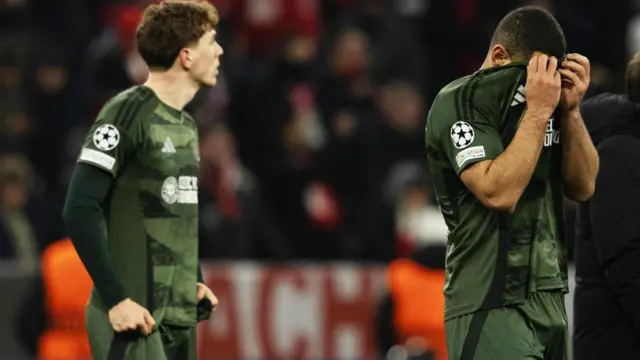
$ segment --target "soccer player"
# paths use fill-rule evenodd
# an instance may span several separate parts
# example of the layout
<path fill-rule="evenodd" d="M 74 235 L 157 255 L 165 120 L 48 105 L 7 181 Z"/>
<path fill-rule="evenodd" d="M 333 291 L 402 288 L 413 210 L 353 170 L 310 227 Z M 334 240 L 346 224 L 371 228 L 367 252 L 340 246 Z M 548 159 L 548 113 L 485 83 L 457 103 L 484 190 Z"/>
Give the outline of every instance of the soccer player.
<path fill-rule="evenodd" d="M 216 40 L 215 27 L 219 19 L 215 8 L 205 1 L 168 0 L 147 7 L 136 33 L 138 50 L 149 67 L 150 75 L 145 85 L 133 87 L 117 95 L 104 106 L 86 139 L 70 182 L 63 216 L 72 241 L 94 283 L 94 289 L 86 309 L 87 330 L 94 359 L 196 359 L 196 323 L 208 317 L 219 301 L 203 282 L 198 263 L 198 190 L 199 156 L 196 122 L 183 109 L 200 87 L 215 86 L 222 49 Z"/>
<path fill-rule="evenodd" d="M 589 61 L 581 55 L 569 54 L 564 61 L 566 42 L 560 26 L 550 13 L 535 7 L 524 7 L 507 14 L 495 30 L 486 59 L 481 69 L 472 75 L 457 79 L 442 89 L 432 105 L 426 129 L 427 156 L 439 205 L 450 230 L 446 260 L 445 309 L 446 335 L 450 360 L 566 359 L 568 333 L 564 297 L 568 289 L 563 216 L 563 195 L 578 201 L 586 201 L 592 195 L 599 159 L 579 112 L 579 104 L 589 84 Z"/>

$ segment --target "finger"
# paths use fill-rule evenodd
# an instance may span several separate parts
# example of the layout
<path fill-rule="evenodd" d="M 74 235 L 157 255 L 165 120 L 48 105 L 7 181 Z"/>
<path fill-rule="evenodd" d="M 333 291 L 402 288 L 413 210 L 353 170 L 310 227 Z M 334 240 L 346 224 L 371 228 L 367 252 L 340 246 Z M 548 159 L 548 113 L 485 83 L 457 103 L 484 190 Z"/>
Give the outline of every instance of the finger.
<path fill-rule="evenodd" d="M 144 315 L 144 319 L 147 325 L 151 327 L 151 328 L 155 327 L 156 322 L 155 321 L 155 320 L 149 312 L 146 312 Z"/>
<path fill-rule="evenodd" d="M 591 73 L 590 72 L 590 62 L 588 58 L 582 55 L 576 53 L 572 53 L 567 55 L 567 59 L 570 60 L 574 61 L 578 63 L 584 67 L 587 74 Z"/>
<path fill-rule="evenodd" d="M 198 302 L 204 298 L 205 297 L 207 293 L 207 289 L 201 286 L 199 286 L 197 292 L 196 299 Z"/>
<path fill-rule="evenodd" d="M 563 85 L 562 84 L 562 77 L 560 73 L 558 72 L 557 71 L 554 75 L 554 82 L 559 86 Z"/>
<path fill-rule="evenodd" d="M 541 72 L 546 71 L 548 63 L 548 56 L 543 54 L 538 57 L 538 59 L 537 72 Z"/>
<path fill-rule="evenodd" d="M 538 60 L 537 56 L 533 56 L 530 60 L 529 62 L 528 69 L 528 74 L 532 74 L 536 72 L 537 70 Z"/>
<path fill-rule="evenodd" d="M 579 84 L 583 82 L 581 80 L 576 73 L 570 70 L 566 69 L 560 69 L 559 72 L 562 76 L 568 80 L 575 86 L 579 85 Z"/>
<path fill-rule="evenodd" d="M 548 68 L 547 69 L 547 73 L 553 76 L 555 76 L 558 67 L 558 63 L 557 58 L 552 56 L 552 57 L 549 58 Z"/>
<path fill-rule="evenodd" d="M 211 293 L 210 296 L 210 300 L 214 307 L 218 305 L 219 304 L 219 300 L 218 299 L 215 295 L 216 294 Z"/>
<path fill-rule="evenodd" d="M 585 82 L 589 79 L 587 79 L 587 74 L 586 70 L 583 65 L 580 64 L 574 61 L 565 61 L 562 65 L 563 68 L 571 71 L 577 74 L 577 76 L 584 82 Z"/>
<path fill-rule="evenodd" d="M 137 328 L 137 324 L 134 322 L 129 322 L 122 324 L 122 331 L 127 331 L 136 330 Z"/>
<path fill-rule="evenodd" d="M 144 318 L 138 325 L 137 328 L 141 333 L 145 335 L 149 335 L 151 332 L 151 328 L 144 322 Z"/>
<path fill-rule="evenodd" d="M 119 324 L 114 324 L 116 325 L 112 325 L 115 332 L 121 332 L 123 331 L 123 327 Z"/>

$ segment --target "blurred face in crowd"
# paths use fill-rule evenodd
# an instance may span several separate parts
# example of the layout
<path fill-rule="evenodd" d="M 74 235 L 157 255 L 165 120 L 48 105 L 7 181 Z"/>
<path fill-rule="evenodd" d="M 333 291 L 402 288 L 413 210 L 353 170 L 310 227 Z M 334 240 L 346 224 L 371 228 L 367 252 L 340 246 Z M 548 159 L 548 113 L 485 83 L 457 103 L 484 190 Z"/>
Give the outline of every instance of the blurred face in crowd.
<path fill-rule="evenodd" d="M 234 139 L 232 135 L 229 131 L 222 129 L 216 129 L 204 137 L 201 148 L 201 155 L 203 160 L 217 166 L 223 166 L 234 162 L 236 149 Z"/>
<path fill-rule="evenodd" d="M 285 58 L 288 62 L 298 64 L 307 63 L 313 60 L 317 52 L 317 41 L 309 36 L 298 35 L 291 38 L 287 43 L 285 49 Z"/>
<path fill-rule="evenodd" d="M 395 82 L 385 85 L 381 94 L 380 105 L 386 120 L 388 121 L 391 127 L 402 133 L 411 132 L 421 125 L 424 109 L 421 97 L 417 90 L 410 84 L 403 82 Z"/>
<path fill-rule="evenodd" d="M 402 202 L 402 208 L 404 211 L 421 210 L 429 205 L 429 195 L 426 188 L 418 187 L 410 187 L 404 192 L 404 196 Z"/>
<path fill-rule="evenodd" d="M 12 90 L 18 87 L 20 83 L 22 75 L 19 68 L 16 66 L 0 66 L 0 87 L 4 90 Z"/>
<path fill-rule="evenodd" d="M 27 190 L 26 186 L 18 182 L 11 181 L 0 185 L 0 198 L 2 202 L 2 206 L 7 209 L 18 210 L 25 204 L 27 197 Z"/>
<path fill-rule="evenodd" d="M 342 110 L 335 115 L 333 119 L 333 131 L 336 137 L 342 140 L 346 140 L 353 136 L 357 132 L 358 128 L 358 119 L 355 114 L 350 111 L 346 110 Z"/>
<path fill-rule="evenodd" d="M 365 33 L 356 29 L 350 29 L 343 32 L 338 37 L 334 46 L 333 57 L 333 64 L 334 72 L 343 76 L 348 76 L 360 74 L 366 69 L 369 61 L 367 38 Z"/>
<path fill-rule="evenodd" d="M 219 72 L 220 58 L 223 53 L 223 49 L 217 41 L 215 30 L 210 30 L 203 35 L 194 46 L 183 49 L 179 55 L 182 65 L 189 73 L 192 79 L 201 86 L 213 86 L 217 83 L 217 79 Z"/>
<path fill-rule="evenodd" d="M 44 65 L 39 67 L 36 74 L 36 77 L 38 85 L 42 91 L 48 94 L 55 94 L 59 92 L 65 88 L 67 84 L 68 78 L 68 72 L 66 68 L 62 66 L 56 65 Z"/>

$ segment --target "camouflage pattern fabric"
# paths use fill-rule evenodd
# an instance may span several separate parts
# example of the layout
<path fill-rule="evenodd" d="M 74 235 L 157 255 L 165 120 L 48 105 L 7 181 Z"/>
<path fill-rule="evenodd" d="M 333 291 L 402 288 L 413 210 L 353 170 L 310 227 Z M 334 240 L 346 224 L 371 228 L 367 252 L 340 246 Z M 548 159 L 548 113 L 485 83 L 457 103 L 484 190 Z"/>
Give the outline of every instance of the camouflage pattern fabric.
<path fill-rule="evenodd" d="M 464 185 L 458 176 L 465 169 L 478 162 L 496 158 L 508 147 L 526 110 L 525 82 L 526 78 L 526 63 L 516 63 L 506 66 L 479 71 L 472 75 L 455 80 L 439 93 L 430 110 L 426 130 L 426 148 L 429 167 L 439 205 L 450 230 L 446 263 L 446 281 L 445 288 L 446 306 L 445 319 L 486 309 L 522 302 L 533 291 L 557 289 L 567 290 L 566 255 L 563 222 L 563 201 L 561 183 L 562 155 L 561 151 L 559 121 L 550 121 L 541 155 L 533 176 L 513 214 L 502 214 L 485 208 Z"/>
<path fill-rule="evenodd" d="M 191 326 L 196 325 L 196 287 L 198 266 L 198 191 L 199 157 L 197 129 L 194 120 L 186 113 L 169 107 L 161 102 L 149 88 L 138 86 L 121 93 L 104 106 L 88 135 L 78 161 L 98 167 L 114 175 L 114 183 L 108 202 L 104 206 L 106 223 L 105 228 L 112 252 L 129 297 L 149 309 L 158 323 Z M 101 306 L 99 299 L 93 295 L 94 305 Z"/>

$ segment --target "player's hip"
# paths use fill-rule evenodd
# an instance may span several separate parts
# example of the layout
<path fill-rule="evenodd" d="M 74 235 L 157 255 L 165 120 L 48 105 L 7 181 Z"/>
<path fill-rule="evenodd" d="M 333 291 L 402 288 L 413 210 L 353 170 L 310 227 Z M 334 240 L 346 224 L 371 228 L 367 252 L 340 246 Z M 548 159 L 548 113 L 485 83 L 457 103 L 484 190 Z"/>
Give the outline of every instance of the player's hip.
<path fill-rule="evenodd" d="M 564 293 L 560 291 L 546 291 L 537 293 L 533 293 L 521 304 L 488 310 L 480 310 L 446 320 L 445 327 L 450 360 L 477 360 L 490 359 L 494 360 L 509 359 L 545 359 L 562 360 L 566 359 L 567 345 L 567 317 L 564 301 Z"/>
<path fill-rule="evenodd" d="M 196 358 L 196 329 L 195 325 L 191 326 L 175 326 L 164 323 L 158 323 L 150 336 L 144 336 L 135 332 L 121 333 L 115 333 L 109 321 L 108 314 L 89 303 L 86 310 L 86 328 L 93 360 L 144 360 L 148 359 L 167 360 L 190 360 Z"/>

